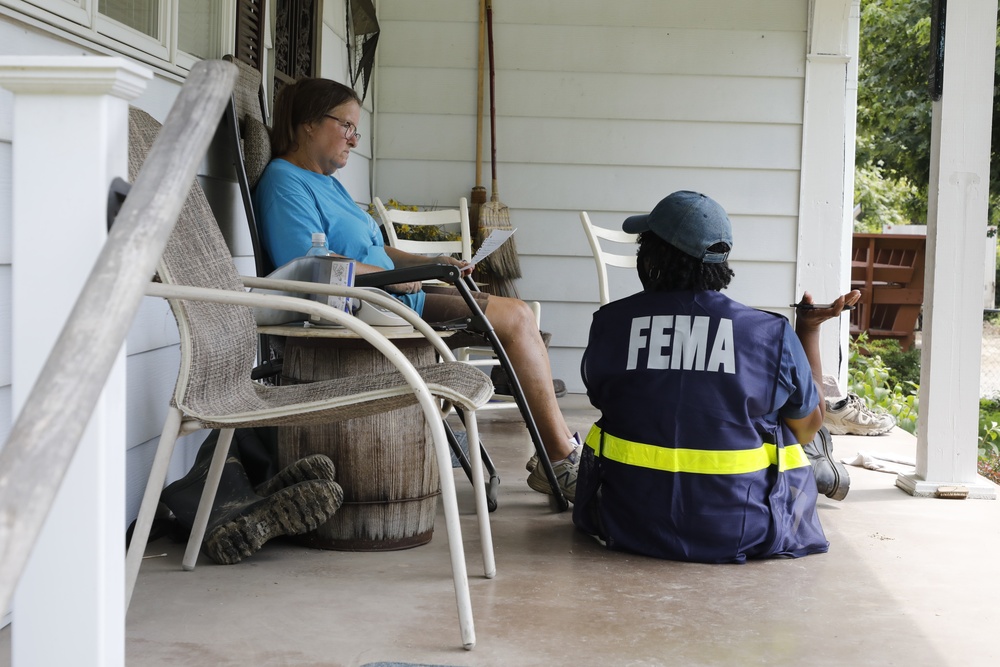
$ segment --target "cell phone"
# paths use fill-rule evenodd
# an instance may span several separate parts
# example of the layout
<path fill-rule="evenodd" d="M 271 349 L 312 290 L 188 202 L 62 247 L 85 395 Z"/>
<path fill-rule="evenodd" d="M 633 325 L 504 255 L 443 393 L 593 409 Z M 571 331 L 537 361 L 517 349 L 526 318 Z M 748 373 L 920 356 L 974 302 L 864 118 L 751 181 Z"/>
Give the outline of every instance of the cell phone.
<path fill-rule="evenodd" d="M 825 309 L 834 307 L 832 303 L 822 304 L 794 303 L 789 306 L 798 309 L 808 310 L 817 309 Z M 846 311 L 855 309 L 854 305 L 845 305 L 842 309 Z"/>

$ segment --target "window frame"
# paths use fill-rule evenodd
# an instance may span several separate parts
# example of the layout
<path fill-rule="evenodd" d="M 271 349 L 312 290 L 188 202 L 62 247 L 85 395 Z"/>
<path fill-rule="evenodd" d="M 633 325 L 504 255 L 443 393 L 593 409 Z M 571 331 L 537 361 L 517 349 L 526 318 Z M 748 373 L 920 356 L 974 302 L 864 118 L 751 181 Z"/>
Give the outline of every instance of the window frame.
<path fill-rule="evenodd" d="M 201 58 L 185 52 L 178 47 L 178 35 L 180 0 L 160 0 L 159 37 L 151 37 L 98 12 L 98 0 L 0 0 L 0 12 L 10 15 L 30 17 L 43 29 L 51 34 L 71 36 L 85 43 L 139 60 L 159 70 L 184 77 Z M 217 28 L 213 31 L 212 42 L 218 52 L 216 58 L 231 52 L 235 46 L 235 20 L 237 0 L 209 0 L 213 19 L 218 19 Z"/>
<path fill-rule="evenodd" d="M 89 0 L 93 5 L 92 14 L 93 27 L 99 34 L 138 49 L 155 57 L 170 61 L 170 42 L 174 34 L 173 26 L 175 21 L 176 13 L 173 9 L 179 5 L 178 0 L 159 0 L 158 24 L 159 28 L 159 35 L 152 36 L 124 24 L 106 15 L 99 13 L 99 0 Z"/>

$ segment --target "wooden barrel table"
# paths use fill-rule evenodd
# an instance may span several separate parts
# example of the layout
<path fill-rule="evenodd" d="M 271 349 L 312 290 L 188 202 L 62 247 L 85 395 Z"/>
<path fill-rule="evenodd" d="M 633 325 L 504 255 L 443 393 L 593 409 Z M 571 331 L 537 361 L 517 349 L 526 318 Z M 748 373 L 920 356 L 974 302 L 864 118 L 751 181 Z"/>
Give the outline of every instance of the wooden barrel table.
<path fill-rule="evenodd" d="M 334 516 L 316 530 L 296 538 L 302 543 L 318 548 L 351 551 L 378 551 L 411 548 L 429 542 L 432 536 L 440 486 L 436 456 L 422 408 L 414 405 L 375 415 L 321 425 L 280 427 L 278 431 L 279 463 L 282 467 L 311 454 L 323 454 L 331 458 L 336 468 L 337 481 L 344 489 L 344 503 Z M 261 333 L 285 336 L 281 384 L 308 382 L 391 371 L 396 369 L 385 357 L 362 340 L 344 330 L 313 327 L 278 326 L 261 328 Z M 388 335 L 414 365 L 434 363 L 434 350 L 420 334 Z"/>

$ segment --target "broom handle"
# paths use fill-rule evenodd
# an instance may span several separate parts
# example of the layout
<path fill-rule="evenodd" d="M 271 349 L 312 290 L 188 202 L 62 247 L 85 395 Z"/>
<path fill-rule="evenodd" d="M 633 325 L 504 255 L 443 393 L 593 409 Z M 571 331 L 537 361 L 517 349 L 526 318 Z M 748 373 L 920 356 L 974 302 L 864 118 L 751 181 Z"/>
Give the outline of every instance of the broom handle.
<path fill-rule="evenodd" d="M 481 185 L 482 179 L 481 175 L 482 169 L 482 137 L 483 133 L 482 126 L 484 98 L 484 82 L 483 77 L 485 61 L 485 45 L 486 37 L 485 14 L 485 0 L 481 0 L 480 4 L 479 25 L 477 80 L 477 114 L 476 145 L 475 186 Z"/>
<path fill-rule="evenodd" d="M 492 0 L 485 0 L 487 37 L 489 61 L 490 106 L 492 185 L 495 194 L 497 184 L 496 143 L 495 110 L 495 83 L 494 54 L 492 23 Z"/>

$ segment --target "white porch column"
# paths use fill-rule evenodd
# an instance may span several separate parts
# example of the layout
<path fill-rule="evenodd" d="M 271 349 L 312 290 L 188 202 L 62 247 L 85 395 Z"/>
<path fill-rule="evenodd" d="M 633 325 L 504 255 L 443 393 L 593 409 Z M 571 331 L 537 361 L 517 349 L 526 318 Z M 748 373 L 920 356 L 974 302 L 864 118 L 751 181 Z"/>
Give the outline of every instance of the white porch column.
<path fill-rule="evenodd" d="M 940 101 L 933 104 L 932 146 L 929 194 L 927 257 L 916 474 L 898 476 L 896 484 L 913 495 L 932 496 L 940 485 L 968 486 L 971 497 L 995 498 L 995 487 L 977 475 L 977 443 L 984 253 L 986 240 L 991 122 L 996 40 L 997 0 L 950 0 L 947 4 L 943 87 Z"/>
<path fill-rule="evenodd" d="M 0 85 L 15 93 L 13 118 L 12 263 L 12 389 L 14 414 L 19 412 L 105 240 L 107 189 L 114 176 L 127 177 L 127 102 L 144 90 L 152 72 L 123 59 L 100 57 L 15 57 L 0 57 Z M 31 665 L 69 665 L 102 666 L 124 664 L 124 626 L 125 370 L 122 350 L 85 433 L 14 597 L 12 628 L 12 664 L 16 667 Z"/>
<path fill-rule="evenodd" d="M 818 302 L 828 302 L 850 289 L 850 265 L 852 236 L 855 128 L 856 123 L 857 63 L 859 24 L 859 0 L 814 0 L 809 17 L 809 42 L 806 60 L 799 218 L 799 243 L 795 299 L 808 290 Z M 828 322 L 821 331 L 821 353 L 824 373 L 838 377 L 842 388 L 846 382 L 847 346 L 850 319 L 845 315 L 839 320 L 840 327 Z"/>

